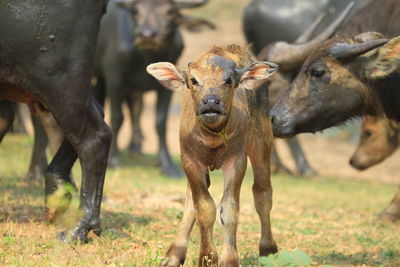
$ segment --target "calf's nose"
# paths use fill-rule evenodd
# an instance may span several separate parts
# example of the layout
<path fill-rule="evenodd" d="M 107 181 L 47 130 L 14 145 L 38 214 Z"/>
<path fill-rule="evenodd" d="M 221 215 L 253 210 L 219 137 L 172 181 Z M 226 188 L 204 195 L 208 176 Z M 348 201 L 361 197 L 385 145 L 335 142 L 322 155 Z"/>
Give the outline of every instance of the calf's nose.
<path fill-rule="evenodd" d="M 202 104 L 204 105 L 208 105 L 208 104 L 212 105 L 216 104 L 214 105 L 219 105 L 221 104 L 221 100 L 218 96 L 214 95 L 208 95 L 202 99 Z"/>

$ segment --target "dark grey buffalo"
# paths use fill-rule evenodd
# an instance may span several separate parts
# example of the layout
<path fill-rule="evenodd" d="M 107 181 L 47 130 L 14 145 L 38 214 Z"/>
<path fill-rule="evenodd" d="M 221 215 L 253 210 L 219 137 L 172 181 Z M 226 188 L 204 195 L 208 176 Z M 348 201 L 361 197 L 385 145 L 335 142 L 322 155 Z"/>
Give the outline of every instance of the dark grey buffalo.
<path fill-rule="evenodd" d="M 100 98 L 109 97 L 111 106 L 111 125 L 114 137 L 111 148 L 110 165 L 118 165 L 116 137 L 123 121 L 122 105 L 125 101 L 130 108 L 133 132 L 133 144 L 134 150 L 140 150 L 141 132 L 139 125 L 140 112 L 142 108 L 142 95 L 144 91 L 155 89 L 157 93 L 157 101 L 156 126 L 159 142 L 159 160 L 163 174 L 170 176 L 181 176 L 181 171 L 172 161 L 166 143 L 166 123 L 172 92 L 164 88 L 152 77 L 146 73 L 145 68 L 150 63 L 161 61 L 167 61 L 175 63 L 183 51 L 183 42 L 181 34 L 178 28 L 179 23 L 187 22 L 192 28 L 197 24 L 208 24 L 204 20 L 188 19 L 179 12 L 180 7 L 195 7 L 205 4 L 208 0 L 189 0 L 185 1 L 171 0 L 119 0 L 110 2 L 107 13 L 102 20 L 96 57 L 95 74 L 97 81 L 95 91 Z"/>
<path fill-rule="evenodd" d="M 243 22 L 243 28 L 247 41 L 252 44 L 253 51 L 257 54 L 260 60 L 279 61 L 280 67 L 279 74 L 273 77 L 269 85 L 269 100 L 270 106 L 276 103 L 277 99 L 284 93 L 295 76 L 298 70 L 298 66 L 304 61 L 306 53 L 311 49 L 324 40 L 330 37 L 344 19 L 349 11 L 347 10 L 350 0 L 252 0 L 247 6 L 244 13 Z M 315 174 L 308 162 L 297 138 L 285 139 L 289 147 L 300 174 L 306 175 Z M 281 162 L 277 153 L 273 153 L 272 164 L 276 171 L 288 170 Z M 353 10 L 359 8 L 365 4 L 366 0 L 359 0 L 354 2 L 356 6 Z M 285 47 L 284 54 L 287 57 L 282 60 L 281 51 Z M 295 41 L 295 45 L 287 43 Z M 310 38 L 315 34 L 316 38 Z M 273 43 L 273 49 L 270 47 Z"/>
<path fill-rule="evenodd" d="M 381 109 L 390 117 L 396 120 L 400 119 L 395 115 L 397 111 L 395 93 L 399 90 L 390 90 L 396 87 L 396 69 L 391 58 L 383 58 L 387 63 L 376 61 L 379 66 L 369 65 L 376 67 L 376 72 L 384 66 L 386 75 L 382 74 L 380 79 L 370 79 L 361 72 L 370 58 L 363 54 L 371 50 L 371 54 L 381 51 L 377 47 L 384 46 L 385 42 L 379 34 L 374 33 L 357 36 L 353 36 L 365 32 L 375 31 L 389 38 L 400 35 L 400 2 L 396 0 L 384 0 L 380 1 L 374 1 L 360 10 L 345 24 L 337 31 L 339 35 L 321 44 L 310 54 L 293 83 L 285 94 L 271 110 L 275 134 L 279 136 L 291 136 L 303 132 L 315 132 L 338 124 L 352 117 L 369 113 L 376 113 L 378 103 L 383 103 Z M 342 71 L 346 70 L 353 76 L 347 80 L 347 75 Z M 381 85 L 382 89 L 375 92 L 371 90 Z M 361 87 L 353 86 L 353 82 L 359 81 Z M 392 55 L 395 59 L 399 51 L 394 50 Z M 363 96 L 372 96 L 368 100 Z"/>
<path fill-rule="evenodd" d="M 0 98 L 29 104 L 33 111 L 48 111 L 53 115 L 66 137 L 49 166 L 45 178 L 46 205 L 50 219 L 61 211 L 57 205 L 61 199 L 71 197 L 67 184 L 72 183 L 69 172 L 78 157 L 82 166 L 81 203 L 82 216 L 76 215 L 78 219 L 71 229 L 67 229 L 61 237 L 65 240 L 77 239 L 87 242 L 87 233 L 92 230 L 100 234 L 100 224 L 99 219 L 103 185 L 111 136 L 111 132 L 103 120 L 102 111 L 89 89 L 100 19 L 105 9 L 105 1 L 97 0 L 80 1 L 76 0 L 55 1 L 51 0 L 13 0 L 15 1 L 0 1 Z M 56 206 L 50 206 L 49 199 Z"/>

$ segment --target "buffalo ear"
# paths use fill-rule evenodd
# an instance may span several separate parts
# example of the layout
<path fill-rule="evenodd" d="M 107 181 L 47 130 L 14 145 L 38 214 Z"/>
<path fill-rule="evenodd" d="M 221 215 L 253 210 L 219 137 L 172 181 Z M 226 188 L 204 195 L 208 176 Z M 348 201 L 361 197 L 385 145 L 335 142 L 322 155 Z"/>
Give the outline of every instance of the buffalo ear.
<path fill-rule="evenodd" d="M 180 71 L 172 63 L 166 62 L 157 62 L 159 63 L 154 63 L 147 66 L 146 71 L 159 81 L 161 85 L 170 90 L 175 91 L 180 90 L 186 88 L 186 83 L 184 77 Z"/>
<path fill-rule="evenodd" d="M 361 56 L 361 58 L 365 58 L 366 62 L 365 66 L 362 70 L 364 77 L 368 79 L 376 79 L 383 78 L 389 75 L 400 67 L 400 36 L 392 39 L 382 46 L 376 49 L 375 49 L 373 53 Z"/>
<path fill-rule="evenodd" d="M 255 89 L 263 85 L 271 75 L 273 75 L 278 69 L 278 65 L 274 63 L 263 61 L 259 61 L 252 63 L 250 66 L 246 67 L 242 70 L 241 69 L 242 74 L 240 78 L 240 86 L 246 89 Z"/>

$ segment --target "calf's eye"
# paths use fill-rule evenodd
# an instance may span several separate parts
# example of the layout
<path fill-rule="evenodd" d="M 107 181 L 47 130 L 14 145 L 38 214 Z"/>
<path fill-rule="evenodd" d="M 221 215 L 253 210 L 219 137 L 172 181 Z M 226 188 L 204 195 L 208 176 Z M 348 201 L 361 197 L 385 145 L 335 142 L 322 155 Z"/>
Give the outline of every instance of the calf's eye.
<path fill-rule="evenodd" d="M 192 85 L 198 85 L 198 81 L 194 78 L 189 79 L 191 80 Z"/>
<path fill-rule="evenodd" d="M 364 131 L 364 136 L 367 137 L 373 136 L 371 135 L 373 134 L 372 131 L 368 130 L 367 130 Z"/>

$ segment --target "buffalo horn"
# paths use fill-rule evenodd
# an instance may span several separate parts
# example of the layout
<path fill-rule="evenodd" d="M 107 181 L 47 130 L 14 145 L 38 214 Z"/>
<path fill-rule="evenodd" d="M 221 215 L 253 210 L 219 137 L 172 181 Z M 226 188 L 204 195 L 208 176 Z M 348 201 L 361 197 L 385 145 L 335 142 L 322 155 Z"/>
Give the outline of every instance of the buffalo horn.
<path fill-rule="evenodd" d="M 342 12 L 339 16 L 333 23 L 317 36 L 313 39 L 305 43 L 299 44 L 291 44 L 284 42 L 277 42 L 270 50 L 266 59 L 269 61 L 275 62 L 279 64 L 283 70 L 291 70 L 301 65 L 314 48 L 324 41 L 328 39 L 332 35 L 347 16 L 354 5 L 354 2 L 350 2 L 346 8 Z"/>
<path fill-rule="evenodd" d="M 337 59 L 342 60 L 354 57 L 360 55 L 378 47 L 384 44 L 389 40 L 385 39 L 376 39 L 378 40 L 373 40 L 368 42 L 357 44 L 346 44 L 344 43 L 338 44 L 332 48 L 331 47 L 330 54 L 331 56 Z"/>

